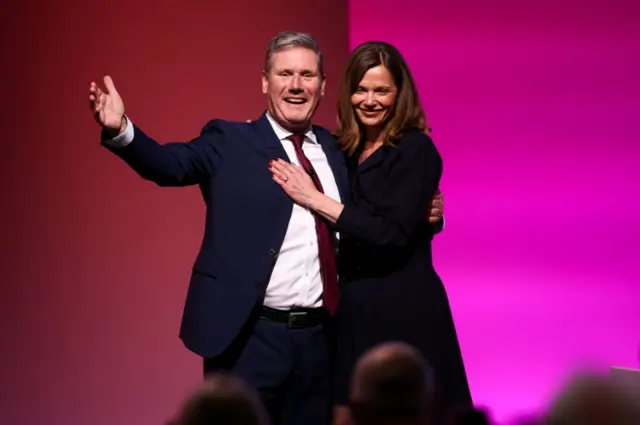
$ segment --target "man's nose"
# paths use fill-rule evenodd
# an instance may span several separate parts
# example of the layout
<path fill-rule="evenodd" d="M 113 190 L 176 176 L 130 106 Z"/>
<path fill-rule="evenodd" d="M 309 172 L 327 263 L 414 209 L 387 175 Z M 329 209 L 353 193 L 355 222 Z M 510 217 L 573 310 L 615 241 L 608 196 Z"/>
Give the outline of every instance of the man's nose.
<path fill-rule="evenodd" d="M 290 81 L 289 90 L 290 92 L 294 92 L 298 93 L 302 91 L 302 88 L 300 76 L 296 74 L 297 75 L 294 75 Z"/>

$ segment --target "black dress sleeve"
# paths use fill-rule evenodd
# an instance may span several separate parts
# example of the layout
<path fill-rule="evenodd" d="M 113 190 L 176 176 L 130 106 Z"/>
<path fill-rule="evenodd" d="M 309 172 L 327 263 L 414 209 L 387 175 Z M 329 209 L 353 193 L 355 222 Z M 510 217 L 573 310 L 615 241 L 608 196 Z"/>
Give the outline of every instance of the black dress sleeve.
<path fill-rule="evenodd" d="M 394 149 L 398 149 L 397 155 L 389 169 L 382 187 L 369 189 L 382 191 L 381 196 L 375 197 L 381 200 L 375 207 L 372 213 L 359 210 L 354 204 L 346 204 L 335 224 L 337 230 L 363 242 L 382 247 L 404 247 L 412 240 L 412 236 L 419 225 L 424 224 L 427 220 L 428 209 L 433 196 L 438 187 L 442 173 L 442 159 L 433 142 L 427 135 L 415 132 L 402 138 Z"/>

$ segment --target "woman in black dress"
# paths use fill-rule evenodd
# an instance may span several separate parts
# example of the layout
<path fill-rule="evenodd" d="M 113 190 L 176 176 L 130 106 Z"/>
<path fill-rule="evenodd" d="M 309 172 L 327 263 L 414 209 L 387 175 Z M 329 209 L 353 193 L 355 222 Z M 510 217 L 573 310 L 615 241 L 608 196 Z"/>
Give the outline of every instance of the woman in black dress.
<path fill-rule="evenodd" d="M 335 404 L 342 407 L 348 404 L 348 387 L 353 366 L 359 356 L 374 345 L 386 341 L 404 341 L 418 348 L 434 368 L 438 389 L 438 411 L 461 405 L 471 405 L 471 398 L 463 362 L 445 288 L 432 265 L 431 244 L 433 230 L 426 217 L 431 200 L 438 187 L 442 171 L 442 159 L 428 134 L 425 117 L 412 76 L 403 58 L 393 46 L 378 41 L 361 44 L 352 54 L 340 87 L 339 125 L 336 135 L 345 154 L 350 178 L 351 199 L 342 204 L 317 191 L 308 175 L 299 167 L 280 161 L 271 169 L 274 177 L 295 202 L 313 210 L 331 222 L 340 235 L 339 262 L 341 289 L 341 301 L 336 313 Z"/>

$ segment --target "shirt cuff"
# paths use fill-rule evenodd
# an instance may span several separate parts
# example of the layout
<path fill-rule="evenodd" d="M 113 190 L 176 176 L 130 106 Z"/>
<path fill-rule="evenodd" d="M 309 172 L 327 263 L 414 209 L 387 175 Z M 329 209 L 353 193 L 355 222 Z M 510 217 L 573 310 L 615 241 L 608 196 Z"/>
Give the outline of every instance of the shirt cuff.
<path fill-rule="evenodd" d="M 124 131 L 118 135 L 112 138 L 108 138 L 104 140 L 105 144 L 113 148 L 123 148 L 133 141 L 134 137 L 134 129 L 132 124 L 130 120 L 125 116 L 124 118 L 126 122 L 126 127 Z"/>

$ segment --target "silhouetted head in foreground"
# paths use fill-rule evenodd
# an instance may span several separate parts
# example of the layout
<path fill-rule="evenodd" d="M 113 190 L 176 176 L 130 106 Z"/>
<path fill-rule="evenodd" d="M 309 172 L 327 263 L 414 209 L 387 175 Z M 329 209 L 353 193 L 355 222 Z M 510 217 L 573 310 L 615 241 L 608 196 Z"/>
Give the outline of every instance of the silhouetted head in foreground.
<path fill-rule="evenodd" d="M 355 425 L 422 425 L 428 423 L 434 396 L 434 383 L 432 370 L 418 350 L 404 343 L 388 342 L 375 347 L 363 355 L 357 362 L 351 384 L 350 399 L 351 416 Z"/>
<path fill-rule="evenodd" d="M 640 424 L 640 411 L 638 401 L 639 394 L 630 392 L 605 377 L 589 374 L 584 374 L 571 379 L 552 402 L 544 421 L 544 425 L 635 425 Z"/>
<path fill-rule="evenodd" d="M 208 376 L 204 382 L 183 404 L 175 421 L 171 422 L 171 425 L 270 425 L 267 413 L 257 396 L 242 380 L 231 375 L 215 373 Z"/>

